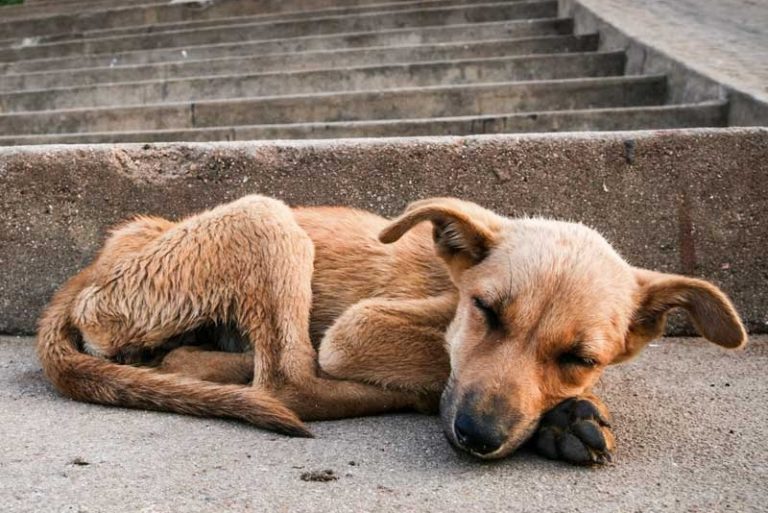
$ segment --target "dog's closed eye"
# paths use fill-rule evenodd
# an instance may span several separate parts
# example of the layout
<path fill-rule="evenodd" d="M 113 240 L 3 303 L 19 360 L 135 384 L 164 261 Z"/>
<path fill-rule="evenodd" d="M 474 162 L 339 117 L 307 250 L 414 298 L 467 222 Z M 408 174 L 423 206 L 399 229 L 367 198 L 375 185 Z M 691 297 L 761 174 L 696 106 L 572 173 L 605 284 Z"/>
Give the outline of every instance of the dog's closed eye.
<path fill-rule="evenodd" d="M 496 331 L 502 329 L 503 325 L 499 316 L 495 309 L 479 297 L 472 297 L 474 306 L 480 310 L 484 316 L 487 325 L 490 330 Z"/>
<path fill-rule="evenodd" d="M 559 355 L 557 360 L 559 365 L 564 366 L 576 366 L 588 368 L 596 366 L 597 362 L 595 359 L 580 353 L 576 350 L 569 350 Z"/>

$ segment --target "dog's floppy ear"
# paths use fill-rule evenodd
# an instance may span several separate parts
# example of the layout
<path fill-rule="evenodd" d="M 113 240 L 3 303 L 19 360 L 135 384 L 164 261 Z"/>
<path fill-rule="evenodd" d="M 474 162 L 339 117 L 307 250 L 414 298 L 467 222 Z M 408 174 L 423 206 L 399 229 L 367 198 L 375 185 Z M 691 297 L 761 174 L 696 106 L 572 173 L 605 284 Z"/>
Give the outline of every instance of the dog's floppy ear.
<path fill-rule="evenodd" d="M 383 229 L 379 236 L 380 241 L 384 243 L 395 242 L 416 225 L 424 221 L 431 221 L 433 225 L 433 236 L 439 255 L 452 266 L 463 269 L 482 261 L 495 244 L 504 219 L 496 214 L 475 204 L 453 198 L 433 198 L 410 203 L 403 214 Z"/>
<path fill-rule="evenodd" d="M 639 288 L 637 306 L 628 332 L 626 353 L 621 360 L 634 356 L 647 342 L 662 335 L 665 327 L 667 314 L 671 309 L 682 308 L 687 312 L 698 332 L 707 339 L 725 348 L 739 348 L 747 342 L 747 334 L 736 311 L 728 297 L 718 288 L 709 282 L 679 275 L 659 273 L 642 269 L 634 269 Z"/>

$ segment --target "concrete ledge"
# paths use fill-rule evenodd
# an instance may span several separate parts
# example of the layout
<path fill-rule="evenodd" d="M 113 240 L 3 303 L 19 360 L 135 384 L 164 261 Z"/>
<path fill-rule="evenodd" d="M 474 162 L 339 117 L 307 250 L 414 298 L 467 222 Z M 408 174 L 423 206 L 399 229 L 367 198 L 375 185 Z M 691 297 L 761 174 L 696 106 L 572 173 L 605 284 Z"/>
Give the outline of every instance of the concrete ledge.
<path fill-rule="evenodd" d="M 428 118 L 252 125 L 158 130 L 0 136 L 0 146 L 43 144 L 86 144 L 119 143 L 241 141 L 291 139 L 319 139 L 372 137 L 451 136 L 493 134 L 592 131 L 597 127 L 602 131 L 614 131 L 711 127 L 725 127 L 726 102 L 709 102 L 692 105 L 671 105 L 552 111 L 542 111 L 471 116 L 439 117 Z"/>
<path fill-rule="evenodd" d="M 89 260 L 100 245 L 108 227 L 133 214 L 154 214 L 176 218 L 252 192 L 272 195 L 294 204 L 346 204 L 394 215 L 410 200 L 436 195 L 454 195 L 477 201 L 508 215 L 538 214 L 583 221 L 600 229 L 633 264 L 708 278 L 720 284 L 733 298 L 752 332 L 768 332 L 768 261 L 766 255 L 768 196 L 768 159 L 768 129 L 727 129 L 677 131 L 363 140 L 97 146 L 14 147 L 0 149 L 0 195 L 4 198 L 0 227 L 0 333 L 31 333 L 43 305 L 57 286 Z"/>

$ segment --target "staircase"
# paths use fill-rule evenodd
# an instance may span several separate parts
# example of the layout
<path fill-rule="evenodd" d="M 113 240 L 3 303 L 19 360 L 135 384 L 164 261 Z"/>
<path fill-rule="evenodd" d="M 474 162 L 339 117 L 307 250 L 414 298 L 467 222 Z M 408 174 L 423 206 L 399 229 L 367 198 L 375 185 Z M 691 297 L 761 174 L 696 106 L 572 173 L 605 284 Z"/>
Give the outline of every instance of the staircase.
<path fill-rule="evenodd" d="M 470 0 L 338 0 L 286 1 L 220 0 L 210 3 L 153 2 L 127 7 L 123 0 L 29 0 L 22 6 L 0 7 L 0 145 L 78 143 L 188 141 L 438 135 L 564 131 L 652 129 L 725 126 L 727 105 L 721 99 L 692 104 L 670 104 L 665 75 L 625 75 L 625 53 L 600 50 L 598 35 L 574 35 L 572 20 L 559 18 L 557 0 L 474 1 Z"/>

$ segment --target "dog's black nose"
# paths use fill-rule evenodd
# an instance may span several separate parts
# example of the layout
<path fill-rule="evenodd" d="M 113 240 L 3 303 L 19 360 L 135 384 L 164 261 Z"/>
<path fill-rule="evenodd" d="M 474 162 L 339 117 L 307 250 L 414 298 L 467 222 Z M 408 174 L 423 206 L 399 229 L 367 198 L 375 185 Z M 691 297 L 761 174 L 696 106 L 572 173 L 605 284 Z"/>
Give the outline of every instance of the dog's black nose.
<path fill-rule="evenodd" d="M 497 430 L 493 424 L 479 421 L 474 417 L 466 414 L 459 413 L 454 421 L 454 429 L 458 443 L 464 448 L 472 452 L 483 455 L 492 453 L 501 447 L 504 441 L 504 435 Z"/>

